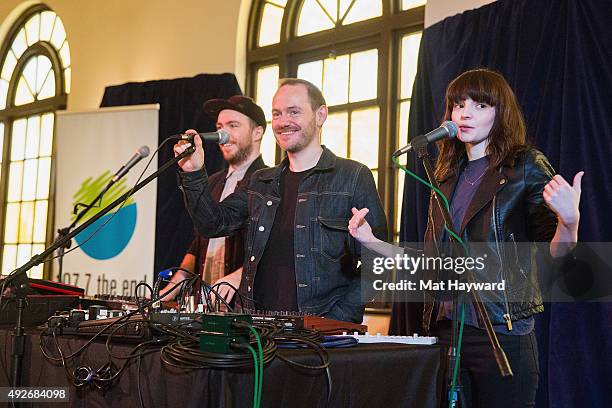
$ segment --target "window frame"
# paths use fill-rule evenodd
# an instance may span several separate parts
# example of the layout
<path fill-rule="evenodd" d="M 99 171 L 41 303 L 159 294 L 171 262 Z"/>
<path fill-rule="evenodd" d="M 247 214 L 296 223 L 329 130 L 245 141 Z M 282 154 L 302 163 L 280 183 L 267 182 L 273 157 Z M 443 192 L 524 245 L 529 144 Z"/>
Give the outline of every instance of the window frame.
<path fill-rule="evenodd" d="M 378 189 L 388 220 L 390 235 L 394 240 L 398 237 L 394 230 L 396 215 L 402 208 L 396 208 L 398 194 L 402 193 L 396 189 L 397 172 L 390 159 L 391 155 L 396 149 L 399 127 L 400 63 L 400 49 L 402 36 L 413 32 L 424 31 L 425 5 L 406 10 L 401 10 L 401 0 L 382 0 L 383 10 L 382 16 L 301 36 L 297 36 L 297 24 L 303 0 L 287 0 L 281 24 L 280 39 L 278 43 L 260 47 L 257 45 L 259 28 L 265 2 L 264 0 L 255 0 L 251 6 L 247 36 L 247 59 L 246 94 L 255 98 L 257 86 L 257 70 L 261 67 L 275 64 L 279 64 L 279 78 L 296 76 L 298 64 L 311 60 L 323 58 L 333 52 L 338 55 L 378 47 L 378 91 L 377 100 L 380 111 L 379 127 Z M 330 107 L 330 113 L 345 109 L 348 105 L 335 105 Z M 359 103 L 371 104 L 371 100 L 350 104 L 352 111 Z M 281 154 L 280 149 L 276 145 L 276 156 L 277 164 Z"/>
<path fill-rule="evenodd" d="M 49 42 L 37 41 L 36 43 L 28 47 L 18 59 L 11 78 L 9 84 L 5 109 L 0 109 L 0 122 L 4 122 L 4 127 L 2 155 L 2 161 L 0 173 L 0 264 L 3 260 L 4 250 L 5 222 L 8 190 L 12 129 L 14 120 L 46 113 L 54 113 L 67 108 L 67 96 L 64 69 L 59 53 Z M 43 55 L 51 60 L 51 67 L 55 76 L 55 96 L 18 106 L 14 105 L 15 98 L 18 82 L 26 63 L 34 56 Z M 16 36 L 25 25 L 29 18 L 44 11 L 54 11 L 45 4 L 36 4 L 24 11 L 12 25 L 0 47 L 0 67 L 4 63 L 10 48 Z M 52 242 L 54 234 L 55 192 L 56 141 L 54 136 L 52 146 L 50 176 L 45 243 L 45 248 Z M 47 261 L 43 267 L 43 279 L 50 279 L 52 265 Z M 54 119 L 53 133 L 55 137 L 56 123 Z M 60 16 L 56 13 L 56 19 Z"/>

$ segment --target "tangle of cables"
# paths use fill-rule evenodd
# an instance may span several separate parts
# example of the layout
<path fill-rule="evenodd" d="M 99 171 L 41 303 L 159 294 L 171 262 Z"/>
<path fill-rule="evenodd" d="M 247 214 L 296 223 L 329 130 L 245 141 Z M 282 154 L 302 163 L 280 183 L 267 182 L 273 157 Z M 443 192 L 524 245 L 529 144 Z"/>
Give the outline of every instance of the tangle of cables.
<path fill-rule="evenodd" d="M 264 323 L 252 324 L 249 319 L 232 321 L 231 330 L 241 334 L 237 337 L 227 337 L 228 349 L 224 352 L 212 351 L 203 346 L 203 321 L 208 314 L 233 313 L 233 307 L 219 292 L 227 286 L 236 293 L 236 306 L 243 310 L 243 298 L 236 288 L 225 281 L 211 286 L 196 275 L 181 268 L 170 268 L 171 273 L 181 270 L 187 273 L 187 277 L 179 282 L 169 282 L 178 288 L 178 312 L 189 316 L 178 323 L 161 319 L 159 287 L 163 279 L 158 279 L 153 287 L 140 282 L 135 289 L 136 309 L 117 318 L 108 319 L 108 323 L 100 323 L 100 329 L 74 351 L 70 350 L 61 338 L 71 316 L 54 316 L 48 320 L 47 330 L 40 335 L 39 347 L 44 357 L 54 364 L 61 364 L 71 385 L 80 388 L 92 387 L 98 389 L 107 389 L 113 386 L 132 364 L 136 363 L 138 371 L 138 390 L 141 406 L 144 406 L 140 384 L 141 363 L 145 357 L 157 354 L 164 365 L 184 369 L 200 369 L 205 368 L 232 369 L 253 367 L 254 381 L 253 405 L 258 408 L 261 403 L 264 367 L 277 357 L 297 369 L 325 371 L 328 384 L 328 401 L 331 394 L 331 378 L 328 354 L 323 345 L 325 340 L 319 332 L 307 329 L 293 329 L 283 324 Z M 127 353 L 122 346 L 119 354 L 116 340 L 125 331 L 134 326 L 144 328 L 142 341 L 135 345 Z M 278 352 L 278 348 L 307 348 L 313 350 L 319 361 L 316 365 L 294 361 L 287 356 Z M 86 359 L 85 353 L 95 343 L 99 343 L 104 340 L 106 354 L 96 365 L 83 363 Z M 144 173 L 164 142 L 156 149 L 131 191 L 116 204 L 120 208 L 125 205 L 130 194 L 135 192 Z M 115 213 L 86 238 L 86 242 L 114 217 Z M 143 288 L 150 292 L 150 300 L 142 296 Z M 194 304 L 204 305 L 198 310 L 205 313 L 195 313 Z M 48 262 L 57 257 L 47 256 L 39 262 Z M 0 306 L 4 292 L 5 280 L 0 291 Z M 78 246 L 64 253 L 65 255 L 75 250 Z M 78 331 L 78 321 L 72 329 Z"/>
<path fill-rule="evenodd" d="M 100 389 L 110 388 L 132 363 L 137 363 L 139 396 L 142 404 L 142 393 L 140 387 L 140 375 L 141 361 L 145 356 L 157 354 L 165 366 L 183 369 L 247 369 L 253 366 L 253 406 L 259 408 L 261 401 L 264 367 L 276 358 L 300 370 L 314 370 L 324 372 L 328 387 L 328 401 L 331 395 L 332 383 L 329 367 L 329 356 L 325 348 L 325 338 L 316 330 L 289 327 L 285 324 L 268 322 L 254 324 L 239 320 L 232 322 L 231 329 L 244 334 L 242 338 L 230 339 L 228 352 L 215 352 L 201 348 L 202 321 L 209 314 L 195 313 L 185 314 L 193 317 L 178 324 L 169 324 L 160 320 L 154 306 L 159 304 L 158 285 L 151 287 L 144 283 L 140 285 L 151 292 L 151 300 L 136 296 L 137 309 L 104 325 L 84 344 L 72 353 L 65 352 L 60 343 L 59 329 L 54 326 L 40 336 L 40 348 L 45 358 L 64 367 L 68 379 L 73 386 L 81 388 L 91 386 Z M 200 299 L 206 303 L 206 309 L 215 316 L 233 316 L 230 305 L 220 296 L 215 286 L 211 287 L 193 275 L 173 285 L 182 286 L 179 290 L 184 300 L 198 287 Z M 146 328 L 147 338 L 127 352 L 118 353 L 113 346 L 118 335 L 123 329 L 136 324 Z M 80 357 L 96 340 L 105 339 L 106 355 L 103 365 L 96 367 L 80 364 Z M 320 361 L 316 365 L 294 361 L 287 356 L 278 352 L 278 348 L 310 348 Z M 333 342 L 327 346 L 347 347 L 353 344 Z M 218 312 L 223 304 L 228 312 Z M 183 308 L 186 302 L 180 302 Z"/>

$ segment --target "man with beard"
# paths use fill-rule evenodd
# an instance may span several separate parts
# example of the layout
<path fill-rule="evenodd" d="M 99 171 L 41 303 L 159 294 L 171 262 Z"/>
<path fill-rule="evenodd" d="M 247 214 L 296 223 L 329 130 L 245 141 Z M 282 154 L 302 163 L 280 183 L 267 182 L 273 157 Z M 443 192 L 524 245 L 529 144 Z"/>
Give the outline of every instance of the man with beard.
<path fill-rule="evenodd" d="M 326 103 L 319 89 L 309 82 L 299 79 L 284 79 L 273 97 L 272 124 L 277 143 L 288 155 L 277 167 L 257 171 L 252 177 L 249 185 L 239 189 L 220 203 L 215 202 L 207 191 L 208 181 L 204 165 L 204 154 L 200 137 L 194 136 L 196 151 L 179 162 L 181 187 L 190 213 L 199 232 L 208 237 L 226 236 L 247 223 L 244 267 L 239 291 L 245 302 L 245 308 L 272 311 L 297 311 L 346 321 L 361 322 L 367 296 L 362 297 L 357 262 L 360 256 L 359 247 L 348 233 L 348 221 L 351 217 L 353 207 L 362 208 L 364 203 L 371 205 L 367 218 L 378 237 L 386 237 L 386 220 L 371 171 L 363 164 L 335 156 L 331 151 L 320 144 L 320 133 L 328 114 Z M 188 146 L 188 142 L 179 142 L 175 147 L 175 154 L 181 154 Z"/>
<path fill-rule="evenodd" d="M 260 145 L 266 126 L 266 120 L 263 110 L 250 97 L 236 95 L 226 99 L 213 99 L 206 102 L 203 110 L 216 120 L 217 130 L 224 129 L 229 135 L 229 143 L 219 145 L 224 158 L 229 167 L 210 176 L 208 187 L 214 200 L 220 202 L 242 185 L 248 183 L 251 176 L 256 170 L 266 167 L 260 155 Z M 226 282 L 235 287 L 239 286 L 241 277 L 244 252 L 244 231 L 238 231 L 230 236 L 209 239 L 197 234 L 180 266 L 192 272 L 196 272 L 208 283 Z M 170 284 L 160 291 L 161 295 L 167 294 L 163 300 L 171 300 L 180 289 L 175 284 L 185 279 L 189 273 L 179 270 L 172 278 Z M 218 291 L 229 301 L 234 296 L 233 289 L 227 285 L 220 285 Z"/>

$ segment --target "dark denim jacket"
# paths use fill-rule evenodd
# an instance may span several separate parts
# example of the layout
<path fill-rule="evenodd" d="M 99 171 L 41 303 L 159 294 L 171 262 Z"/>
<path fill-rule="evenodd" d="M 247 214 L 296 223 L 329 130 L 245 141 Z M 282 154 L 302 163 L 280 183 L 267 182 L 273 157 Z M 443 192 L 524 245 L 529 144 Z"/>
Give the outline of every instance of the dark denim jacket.
<path fill-rule="evenodd" d="M 345 321 L 361 322 L 365 304 L 361 294 L 361 288 L 357 263 L 360 255 L 359 246 L 348 232 L 348 222 L 352 215 L 351 208 L 369 208 L 367 219 L 377 237 L 383 240 L 387 238 L 386 219 L 371 171 L 364 165 L 351 160 L 337 157 L 324 146 L 324 150 L 318 163 L 306 176 L 299 187 L 295 217 L 294 248 L 298 306 L 301 312 L 311 313 Z M 205 169 L 188 173 L 178 172 L 187 208 L 200 234 L 209 237 L 226 236 L 246 226 L 245 262 L 240 290 L 245 299 L 252 297 L 256 271 L 266 246 L 280 200 L 279 186 L 281 173 L 288 163 L 286 158 L 280 165 L 254 173 L 248 186 L 241 187 L 220 203 L 215 202 L 207 191 L 207 177 Z M 253 301 L 247 300 L 244 307 L 253 308 Z"/>

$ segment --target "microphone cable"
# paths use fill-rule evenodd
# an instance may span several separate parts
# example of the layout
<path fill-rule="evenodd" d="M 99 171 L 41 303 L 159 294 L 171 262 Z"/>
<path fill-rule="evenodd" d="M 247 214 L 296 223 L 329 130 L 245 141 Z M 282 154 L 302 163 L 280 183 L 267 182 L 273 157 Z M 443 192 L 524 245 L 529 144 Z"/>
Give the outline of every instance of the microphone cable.
<path fill-rule="evenodd" d="M 81 243 L 70 249 L 64 252 L 64 256 L 65 255 L 75 250 L 83 245 L 93 238 L 96 234 L 114 218 L 125 205 L 130 198 L 131 198 L 135 188 L 141 180 L 151 164 L 153 160 L 161 149 L 166 144 L 169 139 L 165 139 L 157 148 L 150 157 L 146 164 L 145 168 L 142 170 L 133 186 L 129 191 L 129 193 L 125 199 L 117 208 L 115 212 L 107 219 Z M 57 258 L 60 256 L 54 256 L 48 260 L 52 260 Z"/>

